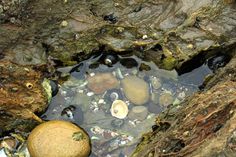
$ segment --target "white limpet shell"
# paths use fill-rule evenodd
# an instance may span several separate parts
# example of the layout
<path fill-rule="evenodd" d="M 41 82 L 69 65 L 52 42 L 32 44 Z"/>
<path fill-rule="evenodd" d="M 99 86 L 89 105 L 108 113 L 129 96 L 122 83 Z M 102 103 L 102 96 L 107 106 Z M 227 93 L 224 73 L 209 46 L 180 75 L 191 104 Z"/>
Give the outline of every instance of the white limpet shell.
<path fill-rule="evenodd" d="M 119 119 L 123 119 L 127 116 L 129 111 L 128 112 L 128 107 L 126 103 L 124 101 L 120 100 L 115 100 L 112 105 L 110 111 L 111 111 L 111 115 Z"/>

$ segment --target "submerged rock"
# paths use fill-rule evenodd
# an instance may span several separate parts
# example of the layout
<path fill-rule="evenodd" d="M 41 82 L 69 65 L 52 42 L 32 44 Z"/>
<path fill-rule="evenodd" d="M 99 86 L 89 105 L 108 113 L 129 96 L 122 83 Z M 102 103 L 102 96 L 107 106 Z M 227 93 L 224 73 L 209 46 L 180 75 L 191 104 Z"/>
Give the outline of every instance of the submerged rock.
<path fill-rule="evenodd" d="M 147 117 L 148 113 L 148 109 L 144 106 L 134 106 L 130 112 L 128 116 L 130 119 L 135 120 L 135 119 L 143 121 L 141 120 L 143 120 Z"/>
<path fill-rule="evenodd" d="M 159 104 L 162 106 L 166 106 L 166 107 L 171 104 L 173 103 L 174 99 L 171 93 L 165 92 L 167 93 L 163 93 L 159 98 Z"/>
<path fill-rule="evenodd" d="M 159 78 L 155 77 L 152 76 L 150 79 L 151 80 L 151 84 L 154 89 L 159 89 L 161 86 L 161 80 Z"/>
<path fill-rule="evenodd" d="M 49 121 L 38 126 L 32 131 L 28 138 L 27 145 L 31 156 L 36 157 L 41 157 L 45 156 L 50 157 L 88 157 L 90 153 L 91 148 L 90 147 L 90 142 L 89 138 L 87 134 L 84 130 L 77 126 L 71 123 L 64 121 Z"/>
<path fill-rule="evenodd" d="M 90 90 L 91 90 L 96 94 L 101 94 L 107 90 L 115 88 L 119 85 L 119 81 L 110 73 L 99 73 L 93 76 L 88 77 L 88 85 L 87 85 Z"/>
<path fill-rule="evenodd" d="M 142 105 L 146 103 L 149 99 L 149 87 L 147 83 L 143 80 L 135 76 L 127 76 L 121 81 L 123 89 L 124 89 L 125 96 L 133 103 L 136 105 Z"/>

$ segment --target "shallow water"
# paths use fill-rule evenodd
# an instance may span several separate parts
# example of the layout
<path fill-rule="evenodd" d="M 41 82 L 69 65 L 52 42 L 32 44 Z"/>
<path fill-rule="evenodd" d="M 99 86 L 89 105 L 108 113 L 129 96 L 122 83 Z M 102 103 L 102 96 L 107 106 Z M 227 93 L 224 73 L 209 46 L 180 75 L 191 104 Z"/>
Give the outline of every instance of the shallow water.
<path fill-rule="evenodd" d="M 91 156 L 111 157 L 122 156 L 130 156 L 141 136 L 143 132 L 151 131 L 151 127 L 154 123 L 156 115 L 166 109 L 170 105 L 177 105 L 187 97 L 197 91 L 198 91 L 198 87 L 203 81 L 205 76 L 211 73 L 206 64 L 188 73 L 179 76 L 175 70 L 171 71 L 160 69 L 153 63 L 143 61 L 135 56 L 109 56 L 101 54 L 90 58 L 73 67 L 65 67 L 57 69 L 64 75 L 69 74 L 69 78 L 61 85 L 58 94 L 54 96 L 48 109 L 42 118 L 46 120 L 61 119 L 70 121 L 79 125 L 87 131 L 91 138 L 92 148 L 92 152 Z M 93 91 L 89 88 L 88 81 L 89 77 L 96 77 L 102 73 L 110 73 L 109 77 L 114 77 L 119 82 L 128 76 L 135 76 L 145 81 L 148 86 L 148 101 L 141 105 L 135 105 L 127 95 L 130 90 L 125 92 L 121 83 L 115 88 L 110 89 L 97 93 Z M 129 113 L 124 119 L 117 118 L 111 115 L 111 106 L 116 99 L 122 100 L 128 107 Z M 135 112 L 131 109 L 138 106 L 144 106 L 142 112 Z M 110 83 L 105 81 L 98 83 L 96 81 L 92 87 L 97 89 L 103 83 Z M 110 58 L 113 63 L 107 62 L 106 58 Z"/>

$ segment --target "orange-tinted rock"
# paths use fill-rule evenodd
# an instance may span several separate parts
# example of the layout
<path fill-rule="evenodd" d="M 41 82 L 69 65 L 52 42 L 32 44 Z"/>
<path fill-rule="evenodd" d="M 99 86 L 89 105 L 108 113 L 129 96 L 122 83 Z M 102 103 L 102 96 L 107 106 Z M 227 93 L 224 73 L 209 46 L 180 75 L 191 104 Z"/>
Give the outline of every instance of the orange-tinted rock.
<path fill-rule="evenodd" d="M 0 61 L 0 75 L 1 73 L 0 80 L 0 128 L 4 131 L 14 129 L 18 129 L 23 130 L 33 124 L 33 119 L 38 117 L 32 113 L 38 112 L 37 113 L 43 112 L 47 108 L 48 100 L 47 94 L 42 85 L 43 79 L 42 73 L 38 69 L 38 71 L 34 70 L 32 66 L 22 66 L 6 61 Z"/>
<path fill-rule="evenodd" d="M 36 127 L 31 133 L 28 138 L 27 144 L 29 152 L 32 157 L 88 157 L 91 151 L 90 142 L 89 138 L 85 131 L 79 127 L 69 122 L 63 121 L 53 120 L 55 121 L 50 121 L 42 124 Z"/>
<path fill-rule="evenodd" d="M 111 73 L 99 73 L 93 76 L 88 77 L 88 88 L 96 94 L 101 94 L 107 90 L 112 89 L 118 87 L 119 83 L 120 82 L 116 79 L 115 75 L 114 77 Z"/>

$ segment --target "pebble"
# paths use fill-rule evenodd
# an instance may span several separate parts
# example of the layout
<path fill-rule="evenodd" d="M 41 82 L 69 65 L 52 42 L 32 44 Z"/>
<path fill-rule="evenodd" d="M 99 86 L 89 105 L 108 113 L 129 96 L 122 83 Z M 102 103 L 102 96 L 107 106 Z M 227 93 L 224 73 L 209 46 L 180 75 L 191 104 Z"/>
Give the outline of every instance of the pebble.
<path fill-rule="evenodd" d="M 116 129 L 119 128 L 121 128 L 123 126 L 124 122 L 124 120 L 120 119 L 115 119 L 111 121 L 111 126 Z"/>
<path fill-rule="evenodd" d="M 141 121 L 145 119 L 146 119 L 147 115 L 148 115 L 148 111 L 147 107 L 143 106 L 134 106 L 131 110 L 128 116 L 131 120 L 136 120 L 136 119 Z"/>
<path fill-rule="evenodd" d="M 161 106 L 165 106 L 166 107 L 171 104 L 173 103 L 174 99 L 171 93 L 166 92 L 166 93 L 161 94 L 161 96 L 159 98 L 159 103 Z"/>
<path fill-rule="evenodd" d="M 61 26 L 66 27 L 68 24 L 68 22 L 64 20 L 64 21 L 61 22 Z"/>
<path fill-rule="evenodd" d="M 150 78 L 152 86 L 152 87 L 157 90 L 158 89 L 161 87 L 161 80 L 159 78 L 151 76 L 153 77 Z"/>
<path fill-rule="evenodd" d="M 46 122 L 37 126 L 31 133 L 28 138 L 27 143 L 28 148 L 31 156 L 36 157 L 43 157 L 41 156 L 53 157 L 57 156 L 58 157 L 85 157 L 89 156 L 91 149 L 89 137 L 85 131 L 79 127 L 71 123 L 64 121 L 53 120 L 53 121 Z"/>
<path fill-rule="evenodd" d="M 101 94 L 105 92 L 107 90 L 112 89 L 118 87 L 119 83 L 119 81 L 110 73 L 99 73 L 93 76 L 88 77 L 88 85 L 87 83 L 88 88 L 96 94 Z"/>
<path fill-rule="evenodd" d="M 159 104 L 149 103 L 148 106 L 148 111 L 151 113 L 153 113 L 157 114 L 161 112 L 162 112 L 163 109 L 162 108 Z"/>
<path fill-rule="evenodd" d="M 104 99 L 99 99 L 98 104 L 104 104 L 105 103 Z"/>
<path fill-rule="evenodd" d="M 89 97 L 94 95 L 94 93 L 93 92 L 89 92 L 88 91 L 87 96 L 89 96 Z"/>
<path fill-rule="evenodd" d="M 121 81 L 125 96 L 133 103 L 136 105 L 142 105 L 146 103 L 149 99 L 149 87 L 147 83 L 143 80 L 135 76 L 127 76 Z"/>

